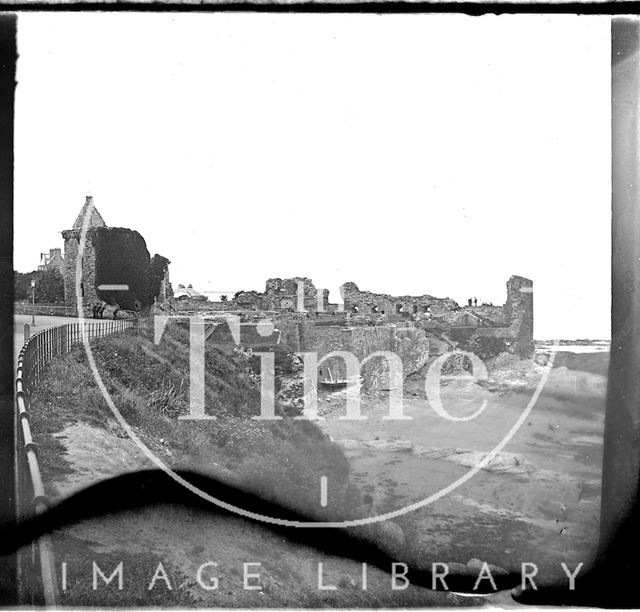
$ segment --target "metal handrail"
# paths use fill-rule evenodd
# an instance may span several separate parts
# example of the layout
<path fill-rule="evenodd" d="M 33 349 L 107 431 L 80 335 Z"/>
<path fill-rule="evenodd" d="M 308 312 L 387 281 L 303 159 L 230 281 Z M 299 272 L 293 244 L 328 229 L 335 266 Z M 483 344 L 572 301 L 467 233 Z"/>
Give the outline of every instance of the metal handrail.
<path fill-rule="evenodd" d="M 41 377 L 45 367 L 55 357 L 68 353 L 73 346 L 81 342 L 85 334 L 90 339 L 101 337 L 135 326 L 135 322 L 130 320 L 116 320 L 97 323 L 86 321 L 54 327 L 40 331 L 27 339 L 19 354 L 16 371 L 15 392 L 16 410 L 15 414 L 16 442 L 16 504 L 18 521 L 45 512 L 51 503 L 45 491 L 38 460 L 37 446 L 33 440 L 29 413 L 30 397 Z M 48 535 L 32 543 L 31 555 L 19 555 L 18 568 L 19 580 L 28 561 L 32 574 L 41 580 L 41 593 L 36 594 L 48 606 L 55 606 L 58 599 L 58 592 L 52 543 Z M 32 591 L 32 598 L 37 597 Z"/>

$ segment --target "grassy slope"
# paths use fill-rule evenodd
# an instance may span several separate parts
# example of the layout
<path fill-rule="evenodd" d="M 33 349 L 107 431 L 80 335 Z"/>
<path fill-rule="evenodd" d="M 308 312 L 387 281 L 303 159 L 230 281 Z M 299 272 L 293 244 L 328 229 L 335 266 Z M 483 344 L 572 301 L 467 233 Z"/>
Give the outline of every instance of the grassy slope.
<path fill-rule="evenodd" d="M 282 503 L 316 515 L 320 510 L 318 502 L 320 477 L 326 475 L 331 483 L 332 506 L 346 510 L 357 504 L 355 493 L 348 483 L 348 464 L 341 450 L 312 423 L 285 418 L 281 421 L 254 421 L 250 417 L 259 413 L 259 386 L 247 363 L 214 349 L 206 349 L 206 412 L 217 417 L 215 421 L 177 421 L 178 415 L 188 412 L 188 331 L 179 324 L 168 326 L 161 343 L 154 345 L 151 329 L 130 330 L 95 341 L 92 345 L 99 371 L 115 404 L 127 421 L 153 449 L 174 467 L 186 467 L 221 477 L 231 472 L 236 483 Z M 49 482 L 69 471 L 64 442 L 51 435 L 78 421 L 108 429 L 116 435 L 126 435 L 118 427 L 94 379 L 82 347 L 76 347 L 70 354 L 53 362 L 33 398 L 33 431 L 40 446 L 44 478 Z"/>

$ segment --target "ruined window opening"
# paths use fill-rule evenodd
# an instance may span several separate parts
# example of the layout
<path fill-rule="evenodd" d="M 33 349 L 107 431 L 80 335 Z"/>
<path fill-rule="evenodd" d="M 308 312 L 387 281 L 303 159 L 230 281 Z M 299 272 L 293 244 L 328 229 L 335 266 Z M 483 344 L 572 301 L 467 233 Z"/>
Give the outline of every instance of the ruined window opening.
<path fill-rule="evenodd" d="M 403 305 L 401 304 L 396 304 L 396 313 L 399 314 L 403 312 Z"/>
<path fill-rule="evenodd" d="M 81 296 L 84 297 L 84 284 L 82 281 L 80 284 L 81 294 Z"/>
<path fill-rule="evenodd" d="M 413 314 L 417 314 L 418 312 L 418 306 L 414 304 L 413 307 Z"/>

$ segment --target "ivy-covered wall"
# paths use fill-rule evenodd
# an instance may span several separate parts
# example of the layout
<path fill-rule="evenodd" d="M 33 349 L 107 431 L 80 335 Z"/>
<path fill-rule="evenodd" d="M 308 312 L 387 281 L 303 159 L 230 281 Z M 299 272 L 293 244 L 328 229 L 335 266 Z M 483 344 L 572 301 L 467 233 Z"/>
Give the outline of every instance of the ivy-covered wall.
<path fill-rule="evenodd" d="M 153 289 L 157 286 L 152 276 L 151 261 L 144 238 L 137 231 L 126 228 L 101 227 L 93 230 L 91 237 L 95 252 L 95 287 L 98 298 L 113 306 L 128 310 L 140 311 L 148 309 L 153 301 Z M 98 288 L 102 285 L 127 285 L 129 290 L 124 291 L 102 290 Z"/>

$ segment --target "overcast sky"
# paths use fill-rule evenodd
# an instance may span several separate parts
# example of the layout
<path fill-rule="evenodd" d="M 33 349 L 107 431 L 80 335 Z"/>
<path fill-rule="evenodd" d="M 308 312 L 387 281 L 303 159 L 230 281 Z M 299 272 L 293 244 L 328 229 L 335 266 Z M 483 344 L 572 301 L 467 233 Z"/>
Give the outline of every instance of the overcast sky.
<path fill-rule="evenodd" d="M 609 19 L 598 17 L 557 16 L 315 15 L 221 14 L 33 14 L 20 15 L 15 148 L 15 268 L 23 272 L 36 268 L 40 252 L 63 244 L 59 231 L 70 227 L 89 193 L 108 225 L 136 228 L 145 238 L 150 252 L 168 256 L 172 281 L 204 290 L 263 289 L 267 277 L 309 276 L 336 299 L 338 285 L 351 279 L 363 289 L 394 294 L 421 294 L 504 303 L 507 278 L 514 273 L 534 279 L 536 338 L 610 337 L 610 80 Z"/>

